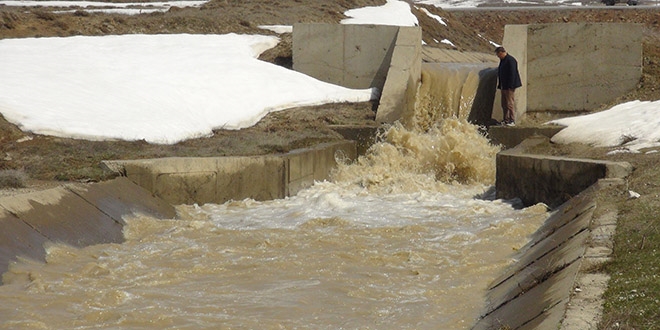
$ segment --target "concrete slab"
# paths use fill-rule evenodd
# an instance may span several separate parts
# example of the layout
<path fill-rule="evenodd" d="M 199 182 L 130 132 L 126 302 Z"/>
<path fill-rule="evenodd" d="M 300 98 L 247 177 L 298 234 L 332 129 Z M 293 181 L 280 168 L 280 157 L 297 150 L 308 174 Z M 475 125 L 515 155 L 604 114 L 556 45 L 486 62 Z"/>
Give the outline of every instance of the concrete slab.
<path fill-rule="evenodd" d="M 537 250 L 537 254 L 549 251 L 552 251 L 541 256 L 536 255 L 530 256 L 526 255 L 524 259 L 519 263 L 525 267 L 517 267 L 513 270 L 508 272 L 497 280 L 506 278 L 488 291 L 488 302 L 485 309 L 488 313 L 508 301 L 538 285 L 551 274 L 580 259 L 584 253 L 587 240 L 589 237 L 589 231 L 582 231 L 571 239 L 559 245 L 553 250 Z"/>
<path fill-rule="evenodd" d="M 17 256 L 41 261 L 45 261 L 45 251 L 43 245 L 48 239 L 29 225 L 4 209 L 0 209 L 0 238 L 0 274 L 6 272 L 10 263 L 17 260 Z"/>
<path fill-rule="evenodd" d="M 497 309 L 481 318 L 472 329 L 476 330 L 489 329 L 516 329 L 532 322 L 539 322 L 534 320 L 540 317 L 543 319 L 548 318 L 552 320 L 559 320 L 563 317 L 566 306 L 575 278 L 580 266 L 580 262 L 574 262 L 555 274 L 553 274 L 543 282 L 530 290 L 507 302 Z M 551 311 L 554 315 L 546 315 Z M 558 325 L 555 322 L 554 329 Z M 553 327 L 546 327 L 548 329 Z"/>
<path fill-rule="evenodd" d="M 124 177 L 119 177 L 111 181 L 81 186 L 72 186 L 68 188 L 85 200 L 116 221 L 124 225 L 123 216 L 134 213 L 139 214 L 145 214 L 163 219 L 170 219 L 176 217 L 176 211 L 172 206 L 161 199 L 156 198 L 147 191 Z"/>
<path fill-rule="evenodd" d="M 74 246 L 80 247 L 88 245 L 103 243 L 116 243 L 123 242 L 122 225 L 71 191 L 63 187 L 8 197 L 0 199 L 0 206 L 26 223 L 48 239 L 55 242 L 62 242 Z"/>
<path fill-rule="evenodd" d="M 535 245 L 536 244 L 567 224 L 575 221 L 585 215 L 592 215 L 596 206 L 596 202 L 594 200 L 583 195 L 580 195 L 563 204 L 556 210 L 552 214 L 537 230 L 530 238 L 529 245 Z"/>
<path fill-rule="evenodd" d="M 562 301 L 549 309 L 544 311 L 539 315 L 526 323 L 516 330 L 557 330 L 558 326 L 561 322 L 564 316 L 564 312 L 567 304 Z"/>

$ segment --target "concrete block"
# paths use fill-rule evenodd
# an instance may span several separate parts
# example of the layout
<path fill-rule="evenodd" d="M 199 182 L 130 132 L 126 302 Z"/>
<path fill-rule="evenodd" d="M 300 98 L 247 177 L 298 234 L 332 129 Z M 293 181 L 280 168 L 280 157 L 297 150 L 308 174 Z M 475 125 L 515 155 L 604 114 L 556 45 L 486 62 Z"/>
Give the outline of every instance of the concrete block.
<path fill-rule="evenodd" d="M 156 180 L 158 175 L 151 170 L 157 162 L 157 160 L 151 159 L 144 159 L 141 160 L 112 161 L 113 167 L 118 167 L 120 168 L 119 172 L 126 176 L 130 180 L 148 191 L 154 192 Z"/>
<path fill-rule="evenodd" d="M 287 188 L 286 195 L 290 196 L 295 194 L 304 189 L 311 187 L 314 182 L 314 170 L 317 153 L 312 149 L 301 149 L 283 156 L 287 164 L 288 173 Z"/>
<path fill-rule="evenodd" d="M 356 143 L 356 156 L 360 156 L 366 154 L 367 151 L 376 141 L 377 136 L 379 128 L 378 126 L 373 126 L 367 127 L 361 126 L 339 125 L 332 125 L 331 129 L 342 135 L 345 139 L 353 141 Z"/>
<path fill-rule="evenodd" d="M 344 73 L 342 85 L 351 88 L 364 88 L 375 87 L 382 90 L 390 65 L 399 28 L 394 26 L 372 25 L 340 25 L 344 35 L 343 42 Z"/>
<path fill-rule="evenodd" d="M 356 159 L 356 143 L 353 141 L 345 141 L 336 143 L 322 144 L 314 148 L 303 149 L 281 156 L 286 159 L 289 165 L 289 175 L 287 181 L 287 196 L 294 195 L 300 191 L 311 186 L 317 181 L 322 181 L 328 179 L 331 171 L 337 166 L 337 157 L 352 160 Z M 297 169 L 292 168 L 297 167 Z"/>
<path fill-rule="evenodd" d="M 257 200 L 267 200 L 281 198 L 297 193 L 301 189 L 311 186 L 314 182 L 327 179 L 331 170 L 336 166 L 335 154 L 341 154 L 350 160 L 356 158 L 356 143 L 352 141 L 341 141 L 334 143 L 322 144 L 315 148 L 297 150 L 287 154 L 272 156 L 185 158 L 170 158 L 116 162 L 124 167 L 119 171 L 138 184 L 145 184 L 144 188 L 170 204 L 186 204 L 223 203 L 229 200 L 251 198 Z"/>
<path fill-rule="evenodd" d="M 393 122 L 399 119 L 401 115 L 413 109 L 418 85 L 420 80 L 422 55 L 421 46 L 421 28 L 378 25 L 301 24 L 294 24 L 293 35 L 293 69 L 327 82 L 351 88 L 377 88 L 381 93 L 380 103 L 377 115 L 377 122 Z"/>
<path fill-rule="evenodd" d="M 550 138 L 566 127 L 563 126 L 550 126 L 528 127 L 522 127 L 516 126 L 512 127 L 502 126 L 490 126 L 488 129 L 488 136 L 492 143 L 496 145 L 500 145 L 505 149 L 513 148 L 521 143 L 530 137 L 539 136 Z"/>
<path fill-rule="evenodd" d="M 63 187 L 25 194 L 7 197 L 0 200 L 0 206 L 13 214 L 50 240 L 56 242 L 60 242 L 79 247 L 95 244 L 106 243 L 116 243 L 123 242 L 122 225 L 71 191 Z"/>
<path fill-rule="evenodd" d="M 356 143 L 353 141 L 344 141 L 326 145 L 322 145 L 317 148 L 315 161 L 314 178 L 315 181 L 323 181 L 329 179 L 331 172 L 337 165 L 338 160 L 343 161 L 343 160 L 352 161 L 357 158 L 357 154 Z"/>
<path fill-rule="evenodd" d="M 392 70 L 389 74 L 381 96 L 375 120 L 379 123 L 392 123 L 403 118 L 410 118 L 414 111 L 414 99 L 409 96 L 408 92 L 408 88 L 417 84 L 417 81 L 411 76 L 409 72 L 396 70 Z"/>
<path fill-rule="evenodd" d="M 314 174 L 314 168 L 315 154 L 312 149 L 299 149 L 283 156 L 288 162 L 289 182 L 307 179 L 313 180 Z"/>
<path fill-rule="evenodd" d="M 21 257 L 41 261 L 45 261 L 45 251 L 43 245 L 48 239 L 26 223 L 13 215 L 4 209 L 0 209 L 0 238 L 0 274 L 6 272 L 10 263 L 17 260 L 17 257 Z"/>

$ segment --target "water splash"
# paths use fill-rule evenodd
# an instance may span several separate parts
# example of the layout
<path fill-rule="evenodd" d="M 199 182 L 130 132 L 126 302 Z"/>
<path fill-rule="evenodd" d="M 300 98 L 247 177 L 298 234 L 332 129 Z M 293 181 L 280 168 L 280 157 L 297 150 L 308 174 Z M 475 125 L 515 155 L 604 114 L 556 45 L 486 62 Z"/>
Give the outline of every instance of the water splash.
<path fill-rule="evenodd" d="M 340 164 L 332 175 L 333 180 L 346 184 L 356 184 L 371 190 L 394 192 L 409 192 L 422 190 L 437 191 L 445 191 L 449 185 L 460 184 L 480 184 L 489 185 L 493 183 L 495 178 L 495 155 L 500 149 L 492 144 L 479 132 L 478 127 L 469 123 L 465 120 L 453 117 L 445 119 L 425 132 L 406 129 L 402 124 L 398 123 L 388 128 L 381 138 L 381 142 L 374 144 L 368 151 L 366 155 L 361 157 L 353 164 Z"/>

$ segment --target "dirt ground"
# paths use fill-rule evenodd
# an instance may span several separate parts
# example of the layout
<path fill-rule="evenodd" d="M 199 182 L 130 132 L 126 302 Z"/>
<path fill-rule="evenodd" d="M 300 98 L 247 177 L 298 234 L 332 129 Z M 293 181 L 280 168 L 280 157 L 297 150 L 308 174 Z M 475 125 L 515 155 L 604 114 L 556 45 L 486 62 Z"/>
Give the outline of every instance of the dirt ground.
<path fill-rule="evenodd" d="M 376 103 L 369 102 L 358 104 L 337 104 L 293 109 L 270 114 L 254 127 L 235 131 L 217 130 L 212 137 L 185 141 L 174 145 L 151 145 L 142 141 L 134 142 L 116 141 L 96 142 L 49 137 L 23 132 L 0 117 L 0 170 L 14 170 L 25 174 L 21 181 L 26 185 L 41 184 L 48 181 L 95 181 L 109 178 L 98 166 L 101 160 L 146 158 L 176 156 L 208 156 L 249 155 L 282 152 L 319 143 L 342 139 L 341 135 L 331 129 L 330 125 L 374 125 Z M 130 16 L 126 15 L 89 13 L 79 10 L 67 13 L 55 13 L 59 8 L 23 8 L 0 6 L 0 38 L 11 38 L 145 33 L 220 33 L 273 34 L 258 25 L 291 25 L 297 22 L 340 22 L 346 9 L 384 4 L 386 0 L 348 0 L 340 1 L 308 0 L 249 1 L 235 0 L 214 0 L 199 8 L 173 8 L 166 12 Z M 446 12 L 436 7 L 417 5 L 446 19 L 447 26 L 442 25 L 417 9 L 413 9 L 423 29 L 423 38 L 427 44 L 439 47 L 450 47 L 435 40 L 449 39 L 461 50 L 492 52 L 490 41 L 501 43 L 504 25 L 509 24 L 552 22 L 635 22 L 645 24 L 644 53 L 644 75 L 638 89 L 620 100 L 632 99 L 653 100 L 660 99 L 660 13 L 659 9 L 629 10 L 600 7 L 588 10 L 571 9 L 534 11 L 530 10 L 490 10 Z M 288 67 L 291 65 L 291 35 L 285 33 L 279 46 L 263 54 L 261 59 Z"/>

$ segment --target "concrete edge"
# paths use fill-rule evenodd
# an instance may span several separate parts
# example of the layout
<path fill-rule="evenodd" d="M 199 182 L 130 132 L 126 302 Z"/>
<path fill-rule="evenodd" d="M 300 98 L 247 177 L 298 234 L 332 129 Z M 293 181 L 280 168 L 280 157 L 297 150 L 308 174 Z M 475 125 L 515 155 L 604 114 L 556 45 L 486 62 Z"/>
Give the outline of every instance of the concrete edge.
<path fill-rule="evenodd" d="M 326 180 L 339 161 L 357 159 L 357 147 L 355 141 L 343 141 L 321 144 L 311 148 L 297 149 L 285 154 L 276 155 L 184 158 L 177 157 L 153 159 L 113 161 L 103 161 L 103 167 L 128 178 L 154 195 L 173 205 L 188 204 L 223 203 L 230 200 L 239 200 L 249 198 L 257 200 L 270 200 L 294 195 L 318 181 Z"/>
<path fill-rule="evenodd" d="M 627 162 L 618 162 L 551 156 L 525 153 L 514 148 L 499 152 L 496 157 L 496 192 L 497 198 L 509 199 L 519 197 L 525 205 L 531 205 L 541 202 L 554 208 L 562 204 L 603 178 L 624 178 L 632 172 L 633 166 Z"/>
<path fill-rule="evenodd" d="M 380 123 L 391 123 L 401 118 L 404 113 L 410 112 L 414 108 L 417 91 L 421 80 L 422 50 L 422 32 L 420 27 L 400 27 L 397 35 L 393 53 L 381 95 L 378 108 L 376 114 L 376 121 Z"/>

